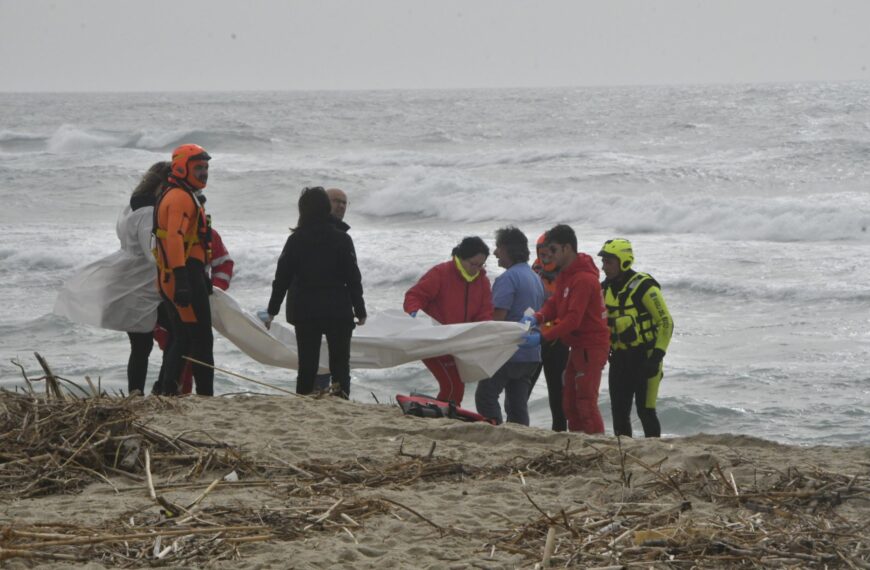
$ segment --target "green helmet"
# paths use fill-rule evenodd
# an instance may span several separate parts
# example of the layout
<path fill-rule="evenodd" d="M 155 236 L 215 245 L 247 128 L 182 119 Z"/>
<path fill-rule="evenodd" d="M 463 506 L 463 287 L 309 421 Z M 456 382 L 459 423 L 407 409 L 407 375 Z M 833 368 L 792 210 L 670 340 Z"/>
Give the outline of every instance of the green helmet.
<path fill-rule="evenodd" d="M 627 239 L 621 238 L 615 238 L 605 242 L 598 254 L 600 256 L 613 256 L 619 259 L 621 270 L 625 271 L 630 268 L 634 260 L 632 245 Z"/>

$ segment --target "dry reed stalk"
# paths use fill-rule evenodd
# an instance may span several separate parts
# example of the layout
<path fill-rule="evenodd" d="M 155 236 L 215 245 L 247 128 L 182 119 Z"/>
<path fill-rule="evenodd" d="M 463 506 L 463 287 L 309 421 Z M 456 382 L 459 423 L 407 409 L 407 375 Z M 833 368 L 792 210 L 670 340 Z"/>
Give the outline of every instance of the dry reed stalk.
<path fill-rule="evenodd" d="M 208 367 L 220 372 L 231 375 L 244 380 L 250 382 L 284 393 L 297 397 L 304 397 L 304 396 L 289 390 L 260 381 L 254 379 L 207 363 L 201 361 L 188 356 L 183 356 L 184 359 L 195 364 Z"/>
<path fill-rule="evenodd" d="M 556 524 L 572 532 L 555 537 L 553 564 L 603 567 L 661 566 L 742 567 L 749 565 L 766 566 L 870 568 L 870 523 L 845 519 L 833 510 L 845 500 L 870 499 L 865 483 L 870 476 L 816 472 L 810 477 L 791 468 L 777 479 L 739 481 L 735 472 L 726 477 L 718 465 L 694 475 L 678 469 L 669 472 L 662 470 L 663 460 L 651 466 L 630 455 L 601 453 L 597 459 L 606 471 L 618 473 L 625 469 L 624 458 L 642 467 L 653 479 L 635 485 L 636 501 L 610 504 L 609 511 L 596 514 L 588 509 L 564 510 L 559 518 L 547 514 L 529 497 L 530 502 L 542 516 L 515 526 L 512 532 L 491 534 L 487 547 L 523 555 L 531 562 L 541 560 L 539 553 L 548 549 L 547 540 Z M 525 460 L 526 473 L 563 472 L 563 466 L 582 464 L 565 451 Z M 698 512 L 692 507 L 703 502 L 724 505 L 711 511 Z M 744 509 L 748 506 L 765 508 L 749 517 Z M 621 486 L 631 479 L 631 473 L 626 472 L 617 482 Z M 596 476 L 589 463 L 585 469 L 576 471 Z M 667 496 L 673 501 L 670 506 L 661 503 Z"/>
<path fill-rule="evenodd" d="M 179 405 L 164 398 L 112 398 L 84 390 L 85 398 L 63 391 L 45 359 L 39 356 L 49 387 L 47 396 L 42 396 L 32 390 L 22 394 L 0 389 L 0 449 L 4 450 L 0 458 L 0 498 L 28 497 L 46 494 L 76 492 L 93 480 L 99 480 L 111 485 L 110 476 L 121 475 L 140 482 L 143 478 L 132 471 L 142 470 L 142 450 L 159 451 L 161 472 L 169 474 L 186 465 L 191 466 L 187 477 L 198 476 L 200 471 L 213 467 L 221 467 L 228 471 L 245 466 L 241 455 L 225 443 L 196 441 L 182 436 L 169 437 L 146 425 L 138 418 L 155 410 Z M 224 449 L 224 455 L 216 455 L 212 449 Z"/>
<path fill-rule="evenodd" d="M 622 450 L 621 443 L 587 443 L 575 453 L 568 447 L 533 457 L 517 457 L 502 465 L 479 467 L 434 457 L 434 443 L 426 456 L 406 453 L 401 443 L 396 461 L 374 461 L 361 457 L 342 462 L 312 460 L 298 466 L 276 457 L 267 462 L 250 460 L 225 443 L 192 439 L 185 434 L 168 435 L 146 426 L 138 418 L 152 406 L 171 405 L 161 398 L 119 400 L 106 397 L 42 397 L 31 391 L 22 395 L 0 391 L 0 493 L 73 492 L 91 480 L 104 481 L 121 466 L 122 445 L 131 440 L 141 441 L 143 458 L 135 463 L 155 505 L 137 515 L 139 526 L 131 520 L 109 521 L 99 528 L 65 525 L 0 528 L 0 556 L 65 560 L 96 559 L 114 566 L 195 565 L 243 556 L 242 544 L 273 540 L 300 540 L 319 532 L 346 533 L 354 542 L 369 518 L 408 512 L 445 535 L 485 542 L 485 548 L 525 557 L 530 564 L 595 567 L 789 567 L 870 568 L 870 522 L 849 519 L 839 505 L 870 500 L 870 475 L 862 473 L 839 474 L 817 468 L 756 469 L 748 479 L 735 470 L 726 475 L 718 464 L 695 472 L 666 468 L 666 458 L 650 464 Z M 421 509 L 387 498 L 359 499 L 354 495 L 385 486 L 402 489 L 421 481 L 450 482 L 465 478 L 496 479 L 523 474 L 522 490 L 533 508 L 534 518 L 510 523 L 510 529 L 463 530 L 437 523 Z M 584 478 L 620 500 L 612 503 L 571 505 L 545 512 L 533 495 L 536 477 Z M 218 489 L 268 487 L 286 500 L 282 507 L 249 509 L 214 504 Z M 152 460 L 161 462 L 156 474 L 176 477 L 185 466 L 188 478 L 235 468 L 243 480 L 160 484 L 151 474 Z M 173 504 L 159 494 L 182 489 L 205 489 L 187 508 Z M 739 456 L 745 474 L 751 462 Z M 159 508 L 181 516 L 164 517 Z M 117 491 L 143 490 L 142 485 Z"/>

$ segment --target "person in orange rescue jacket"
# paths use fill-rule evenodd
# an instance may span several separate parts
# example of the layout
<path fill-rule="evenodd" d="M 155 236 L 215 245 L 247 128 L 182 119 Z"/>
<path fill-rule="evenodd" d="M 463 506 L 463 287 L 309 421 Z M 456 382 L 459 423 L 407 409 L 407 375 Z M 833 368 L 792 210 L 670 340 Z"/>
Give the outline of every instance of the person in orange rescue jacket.
<path fill-rule="evenodd" d="M 185 355 L 204 363 L 193 365 L 193 371 L 197 394 L 213 396 L 213 338 L 209 297 L 212 285 L 205 271 L 211 257 L 210 230 L 204 208 L 194 194 L 207 186 L 210 155 L 201 147 L 194 144 L 184 144 L 173 150 L 171 172 L 167 188 L 159 198 L 155 210 L 155 229 L 159 287 L 170 316 L 170 343 L 161 373 L 161 380 L 155 388 L 155 393 L 167 395 L 177 394 Z"/>
<path fill-rule="evenodd" d="M 610 335 L 604 301 L 599 282 L 599 271 L 591 257 L 577 251 L 577 239 L 573 229 L 561 223 L 547 232 L 546 242 L 552 261 L 559 270 L 555 283 L 555 290 L 538 313 L 527 319 L 533 327 L 540 326 L 541 335 L 546 342 L 557 338 L 570 347 L 568 363 L 563 375 L 563 387 L 562 400 L 569 431 L 579 431 L 591 434 L 604 433 L 604 426 L 598 405 L 598 397 L 602 371 L 608 357 L 610 346 Z"/>
<path fill-rule="evenodd" d="M 233 275 L 234 262 L 224 244 L 220 234 L 210 223 L 212 217 L 208 216 L 210 232 L 211 258 L 207 269 L 212 287 L 225 291 L 228 289 Z M 188 394 L 192 392 L 193 382 L 192 362 L 186 361 L 183 365 L 182 375 L 178 382 L 180 394 Z M 153 332 L 153 336 L 162 350 L 167 350 L 170 344 L 170 336 L 169 331 L 158 323 Z M 205 205 L 207 199 L 202 190 L 198 190 L 195 194 L 201 205 Z"/>
<path fill-rule="evenodd" d="M 419 281 L 406 292 L 404 302 L 404 311 L 414 317 L 420 309 L 441 324 L 451 324 L 492 320 L 493 310 L 490 282 L 483 267 L 489 254 L 489 248 L 480 237 L 465 237 L 460 244 L 453 249 L 451 259 L 435 266 L 425 273 Z M 448 354 L 438 357 L 423 359 L 424 363 L 439 383 L 438 400 L 454 402 L 457 406 L 461 404 L 464 393 L 464 387 L 453 357 Z"/>
<path fill-rule="evenodd" d="M 569 348 L 557 338 L 550 340 L 542 340 L 541 345 L 541 355 L 542 363 L 532 380 L 532 389 L 542 371 L 545 377 L 548 395 L 548 401 L 551 412 L 553 431 L 562 432 L 567 431 L 567 422 L 562 405 L 563 374 L 568 361 Z M 536 246 L 537 257 L 532 268 L 539 276 L 543 285 L 546 299 L 552 296 L 555 290 L 556 280 L 559 270 L 552 261 L 546 240 L 546 232 L 538 238 Z"/>

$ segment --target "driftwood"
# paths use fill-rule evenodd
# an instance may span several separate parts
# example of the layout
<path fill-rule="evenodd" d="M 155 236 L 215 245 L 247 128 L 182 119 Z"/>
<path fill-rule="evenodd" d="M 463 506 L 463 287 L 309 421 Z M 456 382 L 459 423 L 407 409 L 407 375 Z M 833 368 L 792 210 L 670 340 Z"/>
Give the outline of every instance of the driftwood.
<path fill-rule="evenodd" d="M 294 465 L 278 457 L 253 459 L 224 442 L 192 440 L 187 434 L 165 434 L 149 426 L 144 416 L 169 406 L 183 414 L 183 404 L 169 398 L 111 398 L 91 383 L 88 389 L 65 385 L 40 357 L 44 378 L 26 379 L 27 392 L 0 391 L 0 498 L 78 492 L 84 485 L 97 482 L 113 493 L 138 492 L 151 505 L 91 527 L 71 522 L 0 526 L 0 560 L 16 558 L 39 561 L 97 562 L 114 567 L 192 565 L 242 557 L 249 542 L 302 540 L 316 533 L 345 533 L 354 541 L 370 519 L 389 516 L 427 526 L 449 541 L 464 540 L 479 544 L 492 557 L 501 552 L 524 558 L 526 567 L 654 568 L 870 568 L 870 525 L 864 520 L 849 520 L 840 506 L 870 500 L 870 473 L 840 474 L 818 467 L 754 470 L 754 477 L 740 479 L 730 469 L 742 461 L 744 473 L 753 471 L 745 459 L 693 471 L 667 467 L 667 457 L 650 463 L 624 450 L 620 440 L 552 451 L 533 457 L 516 457 L 502 465 L 478 466 L 437 457 L 434 442 L 426 455 L 409 454 L 401 443 L 393 460 L 307 461 Z M 507 528 L 460 529 L 440 521 L 441 516 L 378 494 L 377 488 L 408 489 L 420 482 L 516 478 L 519 493 L 535 516 L 515 521 L 506 518 Z M 535 495 L 533 482 L 545 477 L 583 477 L 598 484 L 613 499 L 594 505 L 581 500 L 556 506 Z M 262 507 L 219 504 L 223 490 L 265 488 L 274 500 Z M 177 491 L 196 492 L 191 502 L 172 497 Z M 33 388 L 40 380 L 53 385 L 42 392 Z"/>
<path fill-rule="evenodd" d="M 44 359 L 38 357 L 46 374 L 45 378 L 27 379 L 29 390 L 25 392 L 0 391 L 0 500 L 60 493 L 76 493 L 96 479 L 107 483 L 111 476 L 119 475 L 141 482 L 144 465 L 144 452 L 149 449 L 159 460 L 159 471 L 164 474 L 183 472 L 187 479 L 193 478 L 210 469 L 222 468 L 227 471 L 246 468 L 239 453 L 223 443 L 198 442 L 182 437 L 172 437 L 146 425 L 140 418 L 156 410 L 179 405 L 171 399 L 155 397 L 145 398 L 137 397 L 117 398 L 101 393 L 94 386 L 91 392 L 81 390 L 87 397 L 81 397 L 78 391 L 65 390 Z M 34 383 L 43 380 L 49 387 L 44 396 L 32 389 Z"/>
<path fill-rule="evenodd" d="M 568 473 L 568 466 L 591 465 L 611 473 L 623 472 L 618 481 L 624 485 L 634 479 L 637 485 L 630 489 L 631 502 L 614 503 L 605 511 L 587 506 L 562 508 L 555 516 L 544 512 L 526 492 L 528 499 L 541 516 L 518 525 L 508 532 L 493 534 L 486 547 L 541 560 L 540 566 L 575 566 L 605 568 L 654 567 L 680 568 L 705 567 L 870 568 L 870 526 L 865 520 L 846 520 L 834 508 L 848 500 L 870 501 L 870 475 L 845 476 L 817 468 L 807 474 L 792 468 L 783 473 L 772 473 L 761 482 L 739 488 L 733 473 L 726 474 L 718 463 L 706 471 L 691 473 L 677 469 L 664 471 L 617 449 L 582 453 L 552 452 L 532 460 L 515 459 L 512 468 L 529 473 Z M 625 473 L 633 463 L 649 475 L 644 482 L 638 473 Z M 706 503 L 707 507 L 702 515 L 694 506 Z"/>

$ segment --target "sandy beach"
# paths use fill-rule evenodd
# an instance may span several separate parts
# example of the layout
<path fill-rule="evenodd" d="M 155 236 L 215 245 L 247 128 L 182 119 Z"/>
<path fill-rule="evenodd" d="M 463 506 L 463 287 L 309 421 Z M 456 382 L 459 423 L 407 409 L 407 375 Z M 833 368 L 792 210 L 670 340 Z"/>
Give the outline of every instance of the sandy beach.
<path fill-rule="evenodd" d="M 542 429 L 403 416 L 395 405 L 352 403 L 332 397 L 237 395 L 212 398 L 186 397 L 171 401 L 147 398 L 125 404 L 137 408 L 137 425 L 145 425 L 169 438 L 215 445 L 211 459 L 194 464 L 154 449 L 148 459 L 157 501 L 149 492 L 143 444 L 129 477 L 117 473 L 96 477 L 80 490 L 13 499 L 8 477 L 13 465 L 0 463 L 4 495 L 0 517 L 0 559 L 4 568 L 145 566 L 231 568 L 534 568 L 547 558 L 551 567 L 752 567 L 870 567 L 870 447 L 790 447 L 746 436 L 698 436 L 650 441 L 551 433 Z M 94 541 L 95 535 L 133 536 L 137 529 L 161 538 Z M 52 545 L 73 533 L 80 537 L 77 545 Z M 10 433 L 9 398 L 4 398 L 5 432 Z M 181 504 L 189 513 L 166 514 Z M 234 534 L 220 525 L 247 528 Z M 174 531 L 195 528 L 192 534 Z"/>

